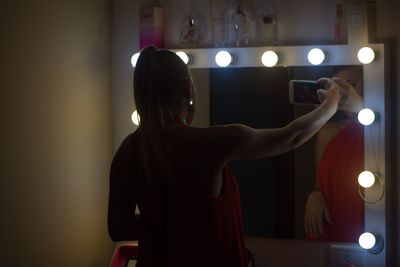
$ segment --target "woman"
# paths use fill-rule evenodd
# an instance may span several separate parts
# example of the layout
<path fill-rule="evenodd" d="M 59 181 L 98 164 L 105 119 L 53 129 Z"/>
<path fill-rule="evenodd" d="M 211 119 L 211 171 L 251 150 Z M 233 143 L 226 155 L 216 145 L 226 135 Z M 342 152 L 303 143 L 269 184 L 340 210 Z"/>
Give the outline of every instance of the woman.
<path fill-rule="evenodd" d="M 234 176 L 226 165 L 230 161 L 236 159 L 253 159 L 277 155 L 288 151 L 302 144 L 317 132 L 330 118 L 336 112 L 341 95 L 339 86 L 332 79 L 321 79 L 321 83 L 326 83 L 330 89 L 318 91 L 323 102 L 315 110 L 281 128 L 275 129 L 254 129 L 241 124 L 198 128 L 190 126 L 196 111 L 196 90 L 187 67 L 174 52 L 147 47 L 141 53 L 136 66 L 134 76 L 134 93 L 136 106 L 141 118 L 139 128 L 125 139 L 116 153 L 111 168 L 108 224 L 110 237 L 115 241 L 139 240 L 138 266 L 191 266 L 246 267 L 247 263 L 238 188 Z M 133 216 L 136 203 L 140 211 L 140 217 Z"/>
<path fill-rule="evenodd" d="M 363 107 L 363 77 L 362 68 L 358 66 L 352 66 L 337 70 L 334 79 L 343 89 L 342 107 L 347 111 L 339 111 L 318 133 L 315 147 L 317 172 L 317 190 L 310 194 L 307 201 L 305 213 L 305 231 L 308 239 L 317 239 L 326 241 L 345 242 L 357 242 L 364 229 L 364 200 L 359 196 L 357 178 L 359 173 L 364 170 L 364 131 L 362 125 L 357 122 L 356 115 Z"/>

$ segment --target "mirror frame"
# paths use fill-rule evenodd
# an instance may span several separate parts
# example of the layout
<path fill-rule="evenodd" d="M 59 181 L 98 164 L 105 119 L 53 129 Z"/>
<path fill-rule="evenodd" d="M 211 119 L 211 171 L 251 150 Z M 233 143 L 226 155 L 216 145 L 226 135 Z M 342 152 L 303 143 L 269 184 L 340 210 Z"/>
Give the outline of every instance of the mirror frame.
<path fill-rule="evenodd" d="M 365 169 L 379 173 L 384 183 L 389 179 L 389 157 L 388 140 L 390 140 L 389 133 L 389 126 L 386 114 L 389 109 L 385 87 L 385 63 L 384 44 L 354 44 L 350 45 L 290 46 L 257 47 L 235 48 L 173 49 L 174 52 L 182 51 L 188 54 L 191 60 L 189 63 L 189 68 L 220 68 L 215 62 L 214 58 L 217 53 L 222 50 L 230 52 L 233 56 L 233 63 L 227 67 L 264 67 L 261 61 L 262 54 L 266 51 L 271 50 L 278 54 L 279 60 L 275 66 L 287 67 L 294 66 L 316 66 L 309 63 L 307 59 L 307 52 L 313 48 L 320 48 L 325 52 L 326 58 L 324 62 L 318 66 L 337 65 L 363 65 L 364 93 L 364 106 L 373 110 L 377 115 L 377 119 L 372 125 L 364 127 Z M 384 197 L 378 202 L 374 204 L 369 203 L 365 203 L 365 231 L 377 233 L 381 235 L 386 243 L 382 251 L 377 254 L 366 253 L 365 267 L 379 267 L 386 266 L 386 255 L 388 251 L 386 248 L 389 240 L 386 229 L 386 204 L 388 197 L 387 187 Z M 375 51 L 375 59 L 369 64 L 364 64 L 360 63 L 357 57 L 358 50 L 366 45 Z M 366 192 L 367 197 L 380 194 L 374 186 Z"/>

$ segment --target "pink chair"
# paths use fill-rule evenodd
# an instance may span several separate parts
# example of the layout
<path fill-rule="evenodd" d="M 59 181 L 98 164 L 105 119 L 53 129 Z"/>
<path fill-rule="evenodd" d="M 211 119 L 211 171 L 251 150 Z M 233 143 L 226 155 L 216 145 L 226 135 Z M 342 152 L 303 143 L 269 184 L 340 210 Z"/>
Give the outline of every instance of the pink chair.
<path fill-rule="evenodd" d="M 117 246 L 114 252 L 110 265 L 110 267 L 126 267 L 129 261 L 130 260 L 134 260 L 137 258 L 138 252 L 138 245 L 136 244 L 122 244 L 118 246 Z"/>

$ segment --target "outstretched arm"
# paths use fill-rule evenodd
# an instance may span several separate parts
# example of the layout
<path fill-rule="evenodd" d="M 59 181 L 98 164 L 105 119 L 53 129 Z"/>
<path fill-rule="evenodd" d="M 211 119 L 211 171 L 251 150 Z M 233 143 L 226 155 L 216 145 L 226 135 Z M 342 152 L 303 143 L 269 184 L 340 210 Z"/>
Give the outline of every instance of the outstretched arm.
<path fill-rule="evenodd" d="M 322 103 L 316 109 L 305 115 L 296 119 L 283 128 L 273 129 L 254 129 L 242 125 L 238 126 L 236 130 L 242 132 L 242 138 L 244 139 L 238 141 L 239 145 L 236 150 L 232 151 L 232 158 L 249 158 L 271 156 L 284 153 L 299 146 L 308 140 L 319 131 L 322 126 L 334 115 L 337 110 L 338 104 L 341 97 L 340 88 L 332 79 L 321 79 L 320 82 L 326 83 L 331 87 L 327 90 L 320 90 L 319 92 Z"/>
<path fill-rule="evenodd" d="M 296 119 L 284 127 L 273 129 L 256 129 L 240 124 L 236 124 L 221 126 L 215 126 L 206 128 L 186 127 L 175 127 L 170 131 L 173 142 L 179 145 L 183 153 L 189 153 L 196 155 L 202 155 L 199 164 L 207 158 L 212 164 L 216 163 L 219 166 L 224 166 L 227 162 L 237 159 L 252 159 L 272 156 L 284 153 L 299 146 L 311 138 L 333 115 L 337 110 L 338 105 L 341 95 L 339 86 L 331 79 L 325 78 L 320 81 L 326 83 L 331 87 L 327 90 L 320 89 L 321 104 L 309 113 Z"/>

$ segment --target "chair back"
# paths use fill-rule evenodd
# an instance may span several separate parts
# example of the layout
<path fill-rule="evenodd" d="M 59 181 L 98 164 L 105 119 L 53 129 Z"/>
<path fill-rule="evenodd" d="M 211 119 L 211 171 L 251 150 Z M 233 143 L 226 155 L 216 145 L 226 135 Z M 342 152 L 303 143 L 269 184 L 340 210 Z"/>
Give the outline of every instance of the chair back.
<path fill-rule="evenodd" d="M 110 262 L 110 267 L 125 267 L 129 264 L 129 260 L 133 260 L 137 259 L 138 251 L 138 245 L 136 244 L 122 244 L 117 246 L 112 257 L 111 264 Z"/>

